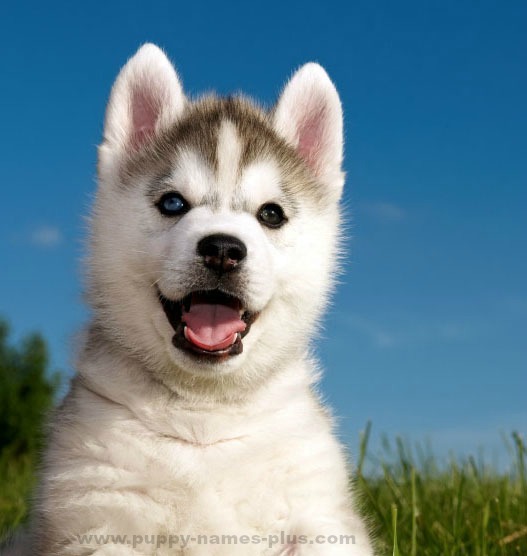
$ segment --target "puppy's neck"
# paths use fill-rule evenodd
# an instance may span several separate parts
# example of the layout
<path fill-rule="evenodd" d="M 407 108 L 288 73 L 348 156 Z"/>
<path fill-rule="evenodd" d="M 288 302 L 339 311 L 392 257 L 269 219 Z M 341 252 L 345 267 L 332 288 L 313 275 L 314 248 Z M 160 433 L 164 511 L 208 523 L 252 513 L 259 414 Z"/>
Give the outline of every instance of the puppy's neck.
<path fill-rule="evenodd" d="M 160 435 L 171 437 L 185 443 L 202 447 L 243 438 L 250 430 L 252 435 L 258 428 L 268 429 L 272 422 L 285 413 L 297 414 L 305 404 L 312 404 L 312 387 L 318 378 L 302 358 L 284 366 L 257 388 L 245 392 L 243 397 L 231 398 L 209 395 L 200 395 L 196 387 L 190 394 L 185 387 L 178 390 L 170 388 L 140 362 L 110 340 L 98 336 L 97 349 L 91 348 L 89 339 L 86 345 L 85 354 L 79 368 L 79 387 L 87 389 L 102 399 L 101 403 L 123 406 L 149 429 Z"/>

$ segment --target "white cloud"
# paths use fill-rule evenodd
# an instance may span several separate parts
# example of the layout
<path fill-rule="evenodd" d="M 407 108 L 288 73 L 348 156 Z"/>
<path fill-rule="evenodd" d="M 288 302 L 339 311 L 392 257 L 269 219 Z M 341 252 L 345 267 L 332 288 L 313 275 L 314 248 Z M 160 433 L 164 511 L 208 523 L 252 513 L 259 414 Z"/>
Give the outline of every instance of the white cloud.
<path fill-rule="evenodd" d="M 439 338 L 442 339 L 455 341 L 469 339 L 479 332 L 474 326 L 464 322 L 446 322 L 448 323 L 439 324 L 435 326 L 431 326 L 429 331 L 431 335 L 436 333 Z"/>
<path fill-rule="evenodd" d="M 428 322 L 416 317 L 407 316 L 395 321 L 391 319 L 389 323 L 380 324 L 373 319 L 356 314 L 341 316 L 347 325 L 366 337 L 373 346 L 380 348 L 386 348 L 435 343 L 452 343 L 463 342 L 485 334 L 487 327 L 482 323 L 473 323 L 466 321 Z"/>
<path fill-rule="evenodd" d="M 512 313 L 519 315 L 523 315 L 527 314 L 527 297 L 520 295 L 508 295 L 503 302 L 507 310 Z"/>
<path fill-rule="evenodd" d="M 30 236 L 30 240 L 33 245 L 43 248 L 51 248 L 56 246 L 61 243 L 62 239 L 62 235 L 58 227 L 50 225 L 44 225 L 40 226 L 33 231 Z"/>
<path fill-rule="evenodd" d="M 405 218 L 406 214 L 402 208 L 395 204 L 387 202 L 368 202 L 360 205 L 360 207 L 367 215 L 386 222 L 397 222 L 401 221 Z"/>
<path fill-rule="evenodd" d="M 523 411 L 517 413 L 489 415 L 485 417 L 475 416 L 469 423 L 461 422 L 434 428 L 422 426 L 417 421 L 403 436 L 415 457 L 418 445 L 424 453 L 436 456 L 440 464 L 445 464 L 451 460 L 451 456 L 462 460 L 470 456 L 481 456 L 484 462 L 503 472 L 508 472 L 515 468 L 515 462 L 513 442 L 511 436 L 512 431 L 524 431 L 524 422 L 527 422 L 527 412 Z M 379 469 L 375 462 L 376 458 L 385 461 L 393 461 L 393 451 L 387 452 L 384 448 L 382 439 L 386 434 L 389 439 L 401 434 L 391 421 L 381 424 L 375 423 L 370 443 L 369 451 L 373 459 L 367 463 L 367 470 L 372 473 Z M 438 416 L 437 421 L 448 420 L 448 416 L 444 417 Z M 520 432 L 521 437 L 525 440 L 525 434 Z"/>
<path fill-rule="evenodd" d="M 376 347 L 384 348 L 391 347 L 397 344 L 397 339 L 394 334 L 393 334 L 372 321 L 359 315 L 351 315 L 346 319 L 349 325 L 361 333 L 367 336 Z"/>
<path fill-rule="evenodd" d="M 427 433 L 432 445 L 439 453 L 452 453 L 465 456 L 477 454 L 482 452 L 487 463 L 494 463 L 497 468 L 504 470 L 513 465 L 514 459 L 514 451 L 513 442 L 511 437 L 512 431 L 522 431 L 527 418 L 527 412 L 495 416 L 486 422 L 468 424 L 432 430 Z M 525 435 L 521 435 L 525 439 Z"/>

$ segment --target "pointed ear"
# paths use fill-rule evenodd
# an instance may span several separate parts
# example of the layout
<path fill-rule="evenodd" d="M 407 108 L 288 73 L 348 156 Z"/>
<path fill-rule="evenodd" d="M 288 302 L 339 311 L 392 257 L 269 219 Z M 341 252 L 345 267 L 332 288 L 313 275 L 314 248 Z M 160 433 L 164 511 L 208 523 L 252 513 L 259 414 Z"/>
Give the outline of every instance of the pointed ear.
<path fill-rule="evenodd" d="M 113 86 L 106 113 L 104 131 L 104 143 L 107 148 L 115 147 L 126 152 L 138 150 L 160 129 L 176 120 L 183 110 L 186 100 L 178 77 L 174 68 L 162 50 L 152 44 L 144 44 L 121 70 Z"/>
<path fill-rule="evenodd" d="M 308 63 L 300 68 L 288 82 L 277 104 L 274 114 L 274 128 L 300 155 L 318 178 L 323 182 L 341 189 L 343 182 L 341 167 L 343 152 L 343 121 L 341 103 L 336 89 L 324 69 L 316 63 Z"/>

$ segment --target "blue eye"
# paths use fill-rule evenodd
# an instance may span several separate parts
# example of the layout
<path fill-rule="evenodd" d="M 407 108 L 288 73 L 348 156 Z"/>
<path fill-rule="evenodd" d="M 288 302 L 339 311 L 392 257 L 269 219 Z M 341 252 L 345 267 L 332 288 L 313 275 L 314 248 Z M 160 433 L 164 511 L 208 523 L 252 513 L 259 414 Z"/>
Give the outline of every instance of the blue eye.
<path fill-rule="evenodd" d="M 186 201 L 179 193 L 173 192 L 165 193 L 158 202 L 157 205 L 158 210 L 165 216 L 174 216 L 181 215 L 187 212 L 190 208 L 189 204 Z"/>

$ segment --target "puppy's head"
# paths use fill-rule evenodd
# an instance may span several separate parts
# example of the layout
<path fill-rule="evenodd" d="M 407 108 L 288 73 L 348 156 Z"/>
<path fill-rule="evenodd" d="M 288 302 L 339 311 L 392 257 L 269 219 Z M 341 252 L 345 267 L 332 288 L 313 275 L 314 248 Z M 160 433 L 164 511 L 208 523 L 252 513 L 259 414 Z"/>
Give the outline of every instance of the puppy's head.
<path fill-rule="evenodd" d="M 295 358 L 305 350 L 329 290 L 337 253 L 338 203 L 342 188 L 342 112 L 337 92 L 322 67 L 307 63 L 290 79 L 273 111 L 266 112 L 244 98 L 205 98 L 192 103 L 185 96 L 175 70 L 162 51 L 152 45 L 144 45 L 123 68 L 112 89 L 106 115 L 103 142 L 99 149 L 99 188 L 93 216 L 90 264 L 90 293 L 98 321 L 112 337 L 143 360 L 149 369 L 166 383 L 181 389 L 183 383 L 238 389 L 257 384 L 285 360 Z"/>

